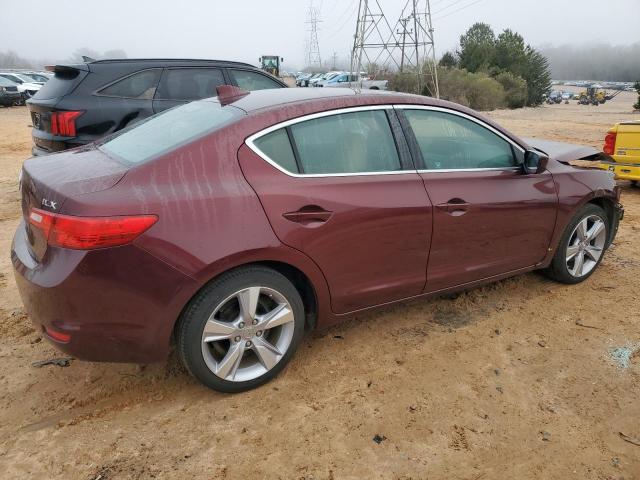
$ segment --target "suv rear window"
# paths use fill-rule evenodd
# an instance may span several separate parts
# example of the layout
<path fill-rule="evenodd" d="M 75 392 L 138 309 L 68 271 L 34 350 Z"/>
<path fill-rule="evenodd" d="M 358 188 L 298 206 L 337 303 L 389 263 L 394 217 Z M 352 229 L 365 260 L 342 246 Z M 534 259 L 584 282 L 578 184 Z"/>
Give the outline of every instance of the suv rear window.
<path fill-rule="evenodd" d="M 56 68 L 54 77 L 48 80 L 36 94 L 36 99 L 41 100 L 57 98 L 62 97 L 70 93 L 80 84 L 87 74 L 87 72 L 76 69 L 72 67 L 61 66 Z"/>
<path fill-rule="evenodd" d="M 179 106 L 149 118 L 145 121 L 124 129 L 108 139 L 98 147 L 109 155 L 113 155 L 131 164 L 138 164 L 152 159 L 193 141 L 226 125 L 243 116 L 244 112 L 236 107 L 230 106 L 222 107 L 219 103 L 212 101 L 201 101 Z"/>
<path fill-rule="evenodd" d="M 162 69 L 151 69 L 138 72 L 114 83 L 102 89 L 99 93 L 100 95 L 140 99 L 153 99 Z"/>

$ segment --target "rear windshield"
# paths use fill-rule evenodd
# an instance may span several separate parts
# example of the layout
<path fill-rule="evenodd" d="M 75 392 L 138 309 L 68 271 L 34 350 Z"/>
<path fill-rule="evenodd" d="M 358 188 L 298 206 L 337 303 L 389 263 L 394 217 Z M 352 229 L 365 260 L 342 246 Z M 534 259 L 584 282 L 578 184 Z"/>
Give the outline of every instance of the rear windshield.
<path fill-rule="evenodd" d="M 52 99 L 62 97 L 70 93 L 80 84 L 87 74 L 87 72 L 75 69 L 71 67 L 62 67 L 64 68 L 56 71 L 54 77 L 48 80 L 37 93 L 37 99 L 44 100 Z"/>
<path fill-rule="evenodd" d="M 222 106 L 217 102 L 207 100 L 190 103 L 165 111 L 131 127 L 125 129 L 114 136 L 108 138 L 99 148 L 105 152 L 132 164 L 139 164 L 166 153 L 220 128 L 243 116 L 245 112 L 233 106 Z"/>

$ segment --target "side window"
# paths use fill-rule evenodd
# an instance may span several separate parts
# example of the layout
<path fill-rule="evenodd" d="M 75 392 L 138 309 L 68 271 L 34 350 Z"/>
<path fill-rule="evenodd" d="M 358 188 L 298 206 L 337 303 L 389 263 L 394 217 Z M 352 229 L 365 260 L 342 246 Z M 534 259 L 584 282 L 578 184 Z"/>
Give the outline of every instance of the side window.
<path fill-rule="evenodd" d="M 156 99 L 176 100 L 194 100 L 217 96 L 216 87 L 226 83 L 221 69 L 203 68 L 185 68 L 183 69 L 166 69 L 163 75 L 156 95 Z"/>
<path fill-rule="evenodd" d="M 285 127 L 263 136 L 255 140 L 255 146 L 259 149 L 270 159 L 284 169 L 295 174 L 299 172 L 291 145 Z"/>
<path fill-rule="evenodd" d="M 142 99 L 152 99 L 156 91 L 162 69 L 153 69 L 151 70 L 145 70 L 126 77 L 119 81 L 99 91 L 101 95 L 127 98 Z"/>
<path fill-rule="evenodd" d="M 230 76 L 240 88 L 249 91 L 259 90 L 263 89 L 282 88 L 280 84 L 267 76 L 257 72 L 242 70 L 237 70 L 229 69 L 228 72 Z"/>
<path fill-rule="evenodd" d="M 392 171 L 402 169 L 389 123 L 384 110 L 371 110 L 333 115 L 305 121 L 292 125 L 290 129 L 299 155 L 299 160 L 302 172 L 308 174 L 354 173 Z"/>
<path fill-rule="evenodd" d="M 511 144 L 488 129 L 475 122 L 456 115 L 437 111 L 404 109 L 403 111 L 415 136 L 427 168 L 436 170 L 441 169 L 506 168 L 516 166 Z"/>

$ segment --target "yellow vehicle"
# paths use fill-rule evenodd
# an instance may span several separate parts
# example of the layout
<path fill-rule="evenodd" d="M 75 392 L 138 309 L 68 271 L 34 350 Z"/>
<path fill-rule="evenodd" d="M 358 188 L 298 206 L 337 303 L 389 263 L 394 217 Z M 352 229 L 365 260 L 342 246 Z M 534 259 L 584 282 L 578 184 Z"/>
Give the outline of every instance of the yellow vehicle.
<path fill-rule="evenodd" d="M 598 167 L 615 173 L 616 179 L 631 180 L 634 184 L 640 181 L 640 120 L 635 121 L 621 122 L 613 126 L 606 135 L 603 150 L 605 154 L 610 155 L 613 161 L 602 161 Z"/>
<path fill-rule="evenodd" d="M 578 104 L 589 105 L 593 105 L 597 106 L 600 104 L 604 104 L 607 100 L 605 92 L 595 87 L 588 87 L 586 91 L 580 92 L 577 96 Z"/>

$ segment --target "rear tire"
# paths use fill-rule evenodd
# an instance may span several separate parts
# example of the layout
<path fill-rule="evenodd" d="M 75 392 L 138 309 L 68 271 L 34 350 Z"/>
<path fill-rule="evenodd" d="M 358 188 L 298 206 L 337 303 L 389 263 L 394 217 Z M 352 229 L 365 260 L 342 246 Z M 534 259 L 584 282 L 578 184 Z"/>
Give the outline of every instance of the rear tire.
<path fill-rule="evenodd" d="M 252 266 L 234 270 L 224 274 L 203 288 L 188 305 L 182 315 L 177 330 L 177 349 L 184 364 L 191 374 L 209 388 L 228 393 L 245 391 L 266 383 L 278 375 L 288 362 L 302 340 L 305 324 L 305 314 L 302 300 L 296 288 L 286 277 L 271 269 L 259 266 Z"/>
<path fill-rule="evenodd" d="M 609 224 L 606 214 L 602 208 L 593 204 L 587 204 L 576 214 L 566 228 L 550 266 L 545 271 L 547 276 L 562 283 L 571 284 L 580 283 L 592 275 L 602 260 L 606 248 L 609 231 Z"/>

